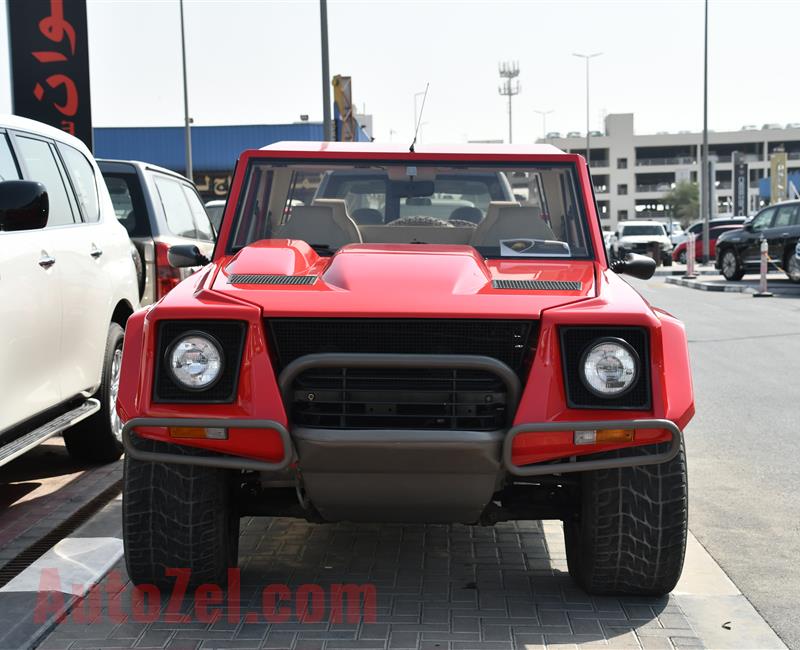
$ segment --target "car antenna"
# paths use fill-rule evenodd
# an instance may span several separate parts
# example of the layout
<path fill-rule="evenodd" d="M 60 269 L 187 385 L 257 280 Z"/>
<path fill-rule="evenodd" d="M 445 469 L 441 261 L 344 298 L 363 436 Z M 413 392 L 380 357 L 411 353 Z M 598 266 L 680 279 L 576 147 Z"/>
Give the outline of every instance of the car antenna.
<path fill-rule="evenodd" d="M 409 152 L 415 153 L 415 146 L 417 139 L 417 137 L 420 126 L 429 87 L 429 82 L 428 82 L 425 89 L 423 98 L 422 103 L 419 114 L 417 117 L 417 123 L 415 126 L 415 130 L 413 140 L 409 148 Z"/>

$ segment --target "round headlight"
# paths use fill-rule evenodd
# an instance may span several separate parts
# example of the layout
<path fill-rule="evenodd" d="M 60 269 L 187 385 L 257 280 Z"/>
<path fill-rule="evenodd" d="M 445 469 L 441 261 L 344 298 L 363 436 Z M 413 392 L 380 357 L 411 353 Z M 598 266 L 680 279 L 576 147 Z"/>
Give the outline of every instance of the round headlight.
<path fill-rule="evenodd" d="M 631 346 L 621 339 L 607 338 L 593 343 L 584 354 L 580 364 L 581 378 L 587 389 L 597 396 L 606 397 L 617 397 L 628 391 L 635 383 L 639 374 L 639 361 L 638 356 Z"/>
<path fill-rule="evenodd" d="M 209 388 L 217 382 L 221 376 L 224 360 L 221 346 L 214 338 L 207 334 L 198 332 L 185 334 L 175 342 L 168 353 L 168 364 L 172 376 L 178 384 L 187 389 L 194 390 L 204 390 Z"/>

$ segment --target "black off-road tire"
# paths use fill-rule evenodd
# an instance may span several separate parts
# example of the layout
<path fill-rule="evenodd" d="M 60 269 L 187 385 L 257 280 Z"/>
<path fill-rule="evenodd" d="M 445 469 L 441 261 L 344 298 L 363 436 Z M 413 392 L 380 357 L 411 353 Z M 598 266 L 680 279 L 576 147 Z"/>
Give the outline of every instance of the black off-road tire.
<path fill-rule="evenodd" d="M 626 595 L 659 596 L 669 593 L 675 586 L 682 572 L 688 527 L 688 497 L 685 455 L 682 447 L 679 454 L 668 463 L 610 470 L 586 472 L 582 477 L 580 512 L 573 520 L 563 522 L 569 572 L 574 581 L 591 595 Z M 608 457 L 618 457 L 646 453 L 661 453 L 668 449 L 669 442 L 646 448 L 626 449 L 608 453 Z"/>
<path fill-rule="evenodd" d="M 93 396 L 100 402 L 101 407 L 98 412 L 64 432 L 65 445 L 70 456 L 76 461 L 94 463 L 110 463 L 120 458 L 123 452 L 123 447 L 119 435 L 120 429 L 115 407 L 117 389 L 112 385 L 116 371 L 117 387 L 119 378 L 119 369 L 118 365 L 121 361 L 121 353 L 124 336 L 124 330 L 119 324 L 111 322 L 108 332 L 101 379 L 101 386 Z"/>
<path fill-rule="evenodd" d="M 738 281 L 742 279 L 745 273 L 743 264 L 739 256 L 733 248 L 727 248 L 720 254 L 720 266 L 723 276 L 729 281 Z M 726 256 L 732 255 L 735 264 L 727 269 L 725 264 Z"/>
<path fill-rule="evenodd" d="M 189 585 L 195 587 L 206 582 L 223 587 L 227 584 L 227 572 L 238 565 L 239 517 L 234 497 L 238 472 L 214 468 L 134 460 L 126 455 L 124 466 L 123 493 L 123 538 L 127 571 L 134 585 L 153 584 L 165 590 L 174 586 L 175 578 L 166 574 L 167 569 L 190 569 Z M 197 450 L 139 438 L 134 443 L 139 449 L 161 452 L 168 451 L 197 456 Z"/>
<path fill-rule="evenodd" d="M 671 255 L 672 254 L 668 254 L 663 256 L 663 265 L 666 267 L 671 267 L 673 264 L 673 259 Z"/>
<path fill-rule="evenodd" d="M 792 246 L 786 251 L 784 263 L 784 269 L 789 280 L 794 283 L 800 283 L 800 259 L 795 254 Z"/>

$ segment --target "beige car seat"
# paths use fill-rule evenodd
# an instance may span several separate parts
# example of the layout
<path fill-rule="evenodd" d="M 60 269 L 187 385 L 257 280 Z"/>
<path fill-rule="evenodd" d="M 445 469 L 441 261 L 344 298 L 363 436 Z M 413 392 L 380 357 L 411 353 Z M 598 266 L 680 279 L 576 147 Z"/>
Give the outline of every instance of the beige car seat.
<path fill-rule="evenodd" d="M 526 238 L 548 240 L 558 240 L 551 228 L 541 217 L 541 212 L 538 207 L 528 206 L 521 206 L 512 202 L 491 202 L 488 207 L 486 218 L 477 226 L 470 243 L 474 246 L 498 246 L 500 240 Z"/>
<path fill-rule="evenodd" d="M 310 244 L 326 244 L 333 248 L 337 248 L 350 243 L 361 243 L 362 239 L 358 228 L 354 221 L 348 217 L 344 200 L 338 199 L 318 199 L 310 206 L 296 206 L 292 208 L 290 220 L 275 232 L 275 238 L 298 239 L 303 240 Z"/>

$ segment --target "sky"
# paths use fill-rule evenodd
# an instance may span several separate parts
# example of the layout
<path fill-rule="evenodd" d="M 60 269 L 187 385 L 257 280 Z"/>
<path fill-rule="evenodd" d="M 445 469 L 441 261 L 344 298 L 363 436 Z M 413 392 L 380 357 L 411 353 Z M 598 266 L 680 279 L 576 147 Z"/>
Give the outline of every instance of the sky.
<path fill-rule="evenodd" d="M 508 138 L 507 100 L 498 94 L 498 62 L 519 62 L 521 91 L 513 100 L 513 142 L 533 142 L 543 134 L 542 118 L 535 111 L 548 111 L 546 131 L 586 131 L 586 64 L 572 53 L 603 53 L 591 61 L 590 129 L 602 131 L 604 113 L 633 112 L 637 133 L 702 129 L 703 113 L 703 0 L 575 1 L 328 1 L 330 74 L 351 75 L 354 104 L 373 115 L 376 140 L 411 141 L 414 123 L 414 95 L 430 84 L 420 132 L 420 142 L 439 143 Z M 288 123 L 307 113 L 312 121 L 322 118 L 322 92 L 319 5 L 317 1 L 185 0 L 190 113 L 196 125 Z M 182 125 L 183 109 L 178 0 L 88 0 L 90 71 L 94 126 Z M 746 124 L 800 122 L 800 85 L 797 81 L 797 27 L 800 23 L 800 1 L 709 1 L 709 129 L 735 130 Z M 11 111 L 5 1 L 0 0 L 0 113 Z"/>

